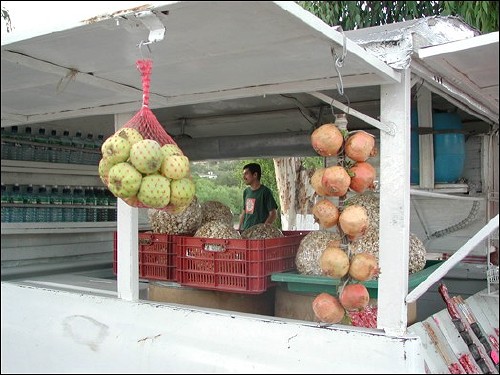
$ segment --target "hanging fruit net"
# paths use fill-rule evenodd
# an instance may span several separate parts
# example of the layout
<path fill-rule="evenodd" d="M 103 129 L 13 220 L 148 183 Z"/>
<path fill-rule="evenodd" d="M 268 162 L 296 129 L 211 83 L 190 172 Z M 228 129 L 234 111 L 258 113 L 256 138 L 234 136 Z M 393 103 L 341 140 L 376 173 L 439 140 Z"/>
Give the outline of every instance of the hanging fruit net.
<path fill-rule="evenodd" d="M 152 59 L 137 60 L 137 67 L 141 74 L 143 89 L 143 101 L 141 109 L 120 129 L 106 139 L 101 148 L 102 156 L 99 165 L 99 175 L 102 181 L 114 195 L 134 207 L 164 210 L 174 213 L 180 213 L 190 204 L 195 195 L 195 186 L 190 176 L 190 165 L 189 160 L 178 146 L 171 136 L 167 133 L 149 107 L 149 101 L 152 65 Z"/>
<path fill-rule="evenodd" d="M 137 69 L 140 71 L 142 79 L 143 95 L 143 101 L 141 109 L 124 125 L 124 128 L 129 128 L 136 129 L 145 139 L 149 139 L 157 141 L 162 146 L 166 144 L 177 144 L 170 135 L 169 135 L 158 121 L 156 117 L 149 107 L 150 90 L 152 67 L 152 60 L 150 59 L 137 60 Z"/>

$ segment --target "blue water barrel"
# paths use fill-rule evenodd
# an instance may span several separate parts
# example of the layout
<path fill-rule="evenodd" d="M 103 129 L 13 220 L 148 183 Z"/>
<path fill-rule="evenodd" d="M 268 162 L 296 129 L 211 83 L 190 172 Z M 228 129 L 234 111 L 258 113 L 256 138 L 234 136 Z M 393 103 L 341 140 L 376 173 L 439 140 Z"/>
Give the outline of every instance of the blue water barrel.
<path fill-rule="evenodd" d="M 411 171 L 410 180 L 411 184 L 419 184 L 419 145 L 418 122 L 418 115 L 416 109 L 411 110 Z"/>
<path fill-rule="evenodd" d="M 434 134 L 433 140 L 434 146 L 434 177 L 435 183 L 453 183 L 462 177 L 465 160 L 465 138 L 464 134 L 452 131 L 457 130 L 462 130 L 462 125 L 460 117 L 457 113 L 433 113 L 433 126 L 434 130 L 450 130 L 450 133 L 440 133 Z"/>

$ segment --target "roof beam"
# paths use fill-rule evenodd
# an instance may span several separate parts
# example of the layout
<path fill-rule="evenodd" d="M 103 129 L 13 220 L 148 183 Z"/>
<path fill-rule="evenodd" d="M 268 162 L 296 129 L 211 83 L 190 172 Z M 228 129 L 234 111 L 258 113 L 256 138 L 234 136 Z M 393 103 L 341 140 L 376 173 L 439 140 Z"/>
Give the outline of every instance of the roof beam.
<path fill-rule="evenodd" d="M 348 114 L 352 115 L 373 126 L 385 132 L 390 135 L 394 135 L 395 133 L 394 124 L 385 124 L 354 109 L 349 107 L 338 101 L 324 94 L 317 92 L 309 92 L 309 94 L 323 101 L 328 104 L 333 106 Z"/>

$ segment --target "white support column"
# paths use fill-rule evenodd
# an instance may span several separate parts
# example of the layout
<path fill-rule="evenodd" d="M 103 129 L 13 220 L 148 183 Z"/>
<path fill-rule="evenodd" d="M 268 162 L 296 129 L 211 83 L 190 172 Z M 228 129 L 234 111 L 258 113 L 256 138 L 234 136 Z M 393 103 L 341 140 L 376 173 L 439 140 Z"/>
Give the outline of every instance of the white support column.
<path fill-rule="evenodd" d="M 406 333 L 407 319 L 407 308 L 405 300 L 408 290 L 409 225 L 410 205 L 410 89 L 410 72 L 408 68 L 402 74 L 402 83 L 381 86 L 381 122 L 395 124 L 395 135 L 390 135 L 385 132 L 381 132 L 380 151 L 380 219 L 379 264 L 381 271 L 378 282 L 378 320 L 377 327 L 384 330 L 389 334 L 400 335 Z"/>
<path fill-rule="evenodd" d="M 138 251 L 138 209 L 128 205 L 122 200 L 118 198 L 117 201 L 117 293 L 119 298 L 131 301 L 137 301 L 139 298 Z M 117 130 L 133 117 L 135 113 L 115 114 L 115 130 Z"/>
<path fill-rule="evenodd" d="M 433 189 L 434 187 L 434 160 L 433 137 L 433 133 L 419 135 L 419 155 L 420 187 L 424 188 Z M 426 87 L 422 85 L 419 89 L 417 95 L 417 107 L 419 128 L 428 129 L 433 130 L 432 111 L 432 106 L 431 91 Z"/>

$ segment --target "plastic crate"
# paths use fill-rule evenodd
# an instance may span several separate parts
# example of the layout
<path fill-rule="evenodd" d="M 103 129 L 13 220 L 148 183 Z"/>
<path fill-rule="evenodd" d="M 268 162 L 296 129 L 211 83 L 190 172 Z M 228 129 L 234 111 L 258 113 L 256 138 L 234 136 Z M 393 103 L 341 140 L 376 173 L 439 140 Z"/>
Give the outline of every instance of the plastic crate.
<path fill-rule="evenodd" d="M 283 231 L 284 237 L 268 239 L 221 239 L 178 236 L 175 245 L 177 257 L 177 282 L 182 285 L 205 289 L 240 293 L 251 294 L 257 294 L 265 292 L 273 284 L 270 275 L 275 272 L 281 272 L 295 269 L 295 259 L 301 240 L 309 232 L 305 231 Z"/>
<path fill-rule="evenodd" d="M 275 273 L 270 276 L 273 281 L 284 283 L 288 291 L 303 294 L 318 294 L 324 292 L 334 295 L 338 292 L 337 289 L 340 284 L 340 279 L 324 276 L 308 275 L 304 275 L 293 272 L 286 272 L 282 273 Z M 427 260 L 424 269 L 409 275 L 408 282 L 408 287 L 409 291 L 413 289 L 425 280 L 434 271 L 445 261 Z M 367 288 L 371 298 L 378 298 L 378 279 L 362 282 Z"/>
<path fill-rule="evenodd" d="M 176 281 L 176 255 L 174 246 L 176 235 L 162 234 L 148 232 L 139 232 L 138 236 L 139 246 L 139 278 L 150 280 Z M 113 270 L 114 274 L 117 275 L 117 233 L 115 230 L 114 235 L 114 247 Z"/>

